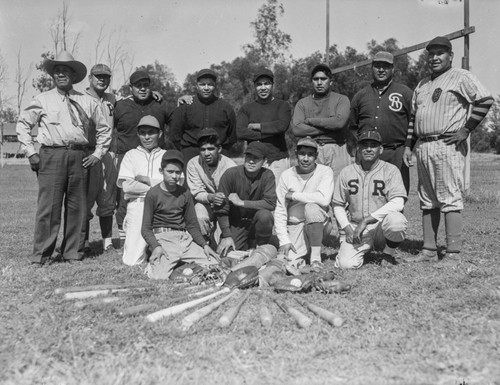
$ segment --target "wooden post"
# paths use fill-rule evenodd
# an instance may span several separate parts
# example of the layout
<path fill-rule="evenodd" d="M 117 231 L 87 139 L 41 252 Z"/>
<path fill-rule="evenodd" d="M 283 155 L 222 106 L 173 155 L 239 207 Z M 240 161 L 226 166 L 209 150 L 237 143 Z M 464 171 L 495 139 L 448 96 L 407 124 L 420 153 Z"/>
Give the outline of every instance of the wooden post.
<path fill-rule="evenodd" d="M 470 154 L 471 150 L 470 145 L 470 135 L 467 140 L 467 144 L 468 150 L 467 155 L 465 159 L 464 176 L 464 189 L 467 194 L 470 188 Z M 468 70 L 469 70 L 469 35 L 464 35 L 464 56 L 462 59 L 462 68 Z M 470 25 L 469 12 L 469 0 L 464 0 L 464 29 L 468 29 Z"/>

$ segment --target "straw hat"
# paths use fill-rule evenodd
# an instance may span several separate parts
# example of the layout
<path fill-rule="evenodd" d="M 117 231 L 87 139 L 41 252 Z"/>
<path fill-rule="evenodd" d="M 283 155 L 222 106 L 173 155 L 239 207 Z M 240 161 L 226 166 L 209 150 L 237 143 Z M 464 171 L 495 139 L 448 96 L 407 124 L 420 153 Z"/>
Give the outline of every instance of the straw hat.
<path fill-rule="evenodd" d="M 46 71 L 49 75 L 53 77 L 54 72 L 54 68 L 58 65 L 64 65 L 71 68 L 75 71 L 76 77 L 73 83 L 75 84 L 80 82 L 85 78 L 87 73 L 87 69 L 85 65 L 78 61 L 74 60 L 73 56 L 67 51 L 61 51 L 55 60 L 45 59 L 44 63 L 44 67 Z"/>

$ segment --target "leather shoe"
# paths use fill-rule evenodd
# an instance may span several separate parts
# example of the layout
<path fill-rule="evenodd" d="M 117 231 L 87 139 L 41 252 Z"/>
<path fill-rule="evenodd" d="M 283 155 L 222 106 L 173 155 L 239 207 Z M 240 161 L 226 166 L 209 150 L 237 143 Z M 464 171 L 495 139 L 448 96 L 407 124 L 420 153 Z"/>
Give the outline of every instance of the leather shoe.
<path fill-rule="evenodd" d="M 414 256 L 404 258 L 405 263 L 406 262 L 413 263 L 434 262 L 438 262 L 439 258 L 437 252 L 432 250 L 423 249 L 420 253 Z"/>

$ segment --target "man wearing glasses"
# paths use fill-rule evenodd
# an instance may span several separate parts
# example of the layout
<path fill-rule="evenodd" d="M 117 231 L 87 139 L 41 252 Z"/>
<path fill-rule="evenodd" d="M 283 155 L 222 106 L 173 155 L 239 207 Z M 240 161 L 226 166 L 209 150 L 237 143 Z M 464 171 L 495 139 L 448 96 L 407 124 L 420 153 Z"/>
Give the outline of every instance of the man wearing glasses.
<path fill-rule="evenodd" d="M 213 70 L 209 69 L 202 69 L 197 73 L 196 96 L 191 99 L 190 97 L 185 97 L 179 102 L 184 102 L 173 113 L 171 127 L 171 139 L 175 146 L 182 152 L 186 162 L 199 154 L 198 140 L 201 129 L 212 128 L 217 131 L 222 149 L 222 154 L 227 155 L 232 145 L 237 142 L 236 129 L 236 115 L 234 109 L 225 101 L 215 95 L 217 76 Z"/>
<path fill-rule="evenodd" d="M 136 128 L 142 117 L 150 115 L 157 119 L 163 134 L 159 144 L 160 147 L 165 149 L 170 148 L 168 141 L 164 141 L 166 128 L 170 121 L 171 113 L 168 109 L 166 102 L 157 100 L 153 95 L 151 87 L 151 79 L 148 73 L 143 70 L 139 70 L 130 75 L 130 87 L 132 95 L 122 100 L 117 101 L 114 113 L 114 125 L 116 132 L 116 145 L 117 167 L 119 173 L 119 170 L 121 161 L 126 152 L 139 146 L 140 142 L 138 137 Z M 123 241 L 125 234 L 123 230 L 123 222 L 126 212 L 126 204 L 123 198 L 123 194 L 120 189 L 117 195 L 118 206 L 116 214 L 116 220 L 120 235 L 121 240 Z"/>

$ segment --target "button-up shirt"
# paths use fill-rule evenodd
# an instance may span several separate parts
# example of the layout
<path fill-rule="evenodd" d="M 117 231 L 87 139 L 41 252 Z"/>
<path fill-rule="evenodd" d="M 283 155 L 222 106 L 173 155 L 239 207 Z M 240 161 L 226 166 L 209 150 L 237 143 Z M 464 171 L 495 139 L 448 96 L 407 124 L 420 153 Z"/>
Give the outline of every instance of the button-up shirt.
<path fill-rule="evenodd" d="M 78 121 L 78 126 L 73 125 L 66 98 L 66 93 L 55 88 L 34 97 L 33 101 L 20 114 L 16 129 L 21 146 L 28 157 L 36 153 L 31 131 L 35 125 L 39 126 L 37 141 L 43 146 L 89 145 L 89 140 L 86 136 L 84 128 L 77 111 L 73 108 Z M 99 104 L 92 98 L 87 95 L 73 89 L 68 92 L 70 98 L 78 103 L 95 124 L 96 136 L 96 145 L 93 155 L 100 159 L 108 150 L 111 140 L 111 128 L 106 119 Z"/>

